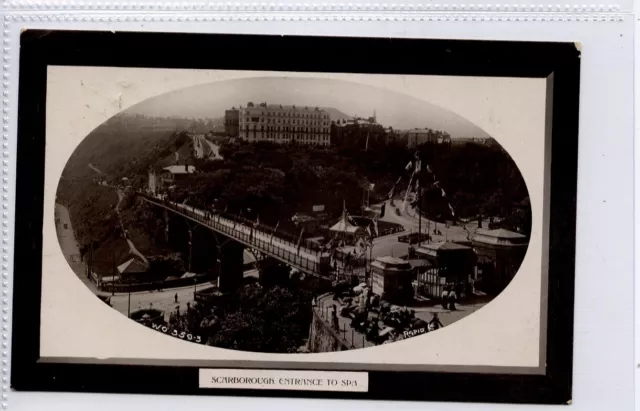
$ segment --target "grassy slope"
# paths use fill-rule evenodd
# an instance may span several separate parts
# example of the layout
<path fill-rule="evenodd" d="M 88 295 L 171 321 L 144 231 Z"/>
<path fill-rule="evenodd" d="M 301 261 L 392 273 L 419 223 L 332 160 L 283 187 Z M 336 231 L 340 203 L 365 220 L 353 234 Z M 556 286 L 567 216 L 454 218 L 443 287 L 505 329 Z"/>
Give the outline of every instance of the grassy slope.
<path fill-rule="evenodd" d="M 96 271 L 108 273 L 112 271 L 112 261 L 115 254 L 116 263 L 122 263 L 128 257 L 128 250 L 117 229 L 117 220 L 114 209 L 117 202 L 117 195 L 113 189 L 97 185 L 92 179 L 100 175 L 87 165 L 90 164 L 107 174 L 111 180 L 118 180 L 125 176 L 131 177 L 137 175 L 137 183 L 143 183 L 146 170 L 160 158 L 173 159 L 175 132 L 180 125 L 178 120 L 163 120 L 119 115 L 109 120 L 90 133 L 76 149 L 68 161 L 63 173 L 64 179 L 59 182 L 56 201 L 68 207 L 72 223 L 81 248 L 90 243 L 90 237 L 94 240 L 94 258 Z M 153 252 L 153 246 L 144 231 L 132 226 L 134 243 L 144 252 Z M 183 146 L 186 140 L 182 139 L 179 145 Z M 189 151 L 187 142 L 187 148 L 180 151 Z"/>

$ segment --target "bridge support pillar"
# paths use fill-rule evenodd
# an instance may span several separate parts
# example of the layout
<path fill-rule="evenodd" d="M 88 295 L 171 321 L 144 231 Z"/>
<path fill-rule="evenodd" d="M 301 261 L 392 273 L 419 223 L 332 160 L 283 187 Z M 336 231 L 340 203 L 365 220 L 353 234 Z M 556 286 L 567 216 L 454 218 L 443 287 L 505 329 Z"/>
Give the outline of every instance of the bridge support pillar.
<path fill-rule="evenodd" d="M 165 242 L 168 243 L 169 241 L 169 225 L 170 223 L 168 210 L 164 208 L 163 213 L 165 224 Z"/>
<path fill-rule="evenodd" d="M 218 245 L 217 250 L 218 280 L 220 292 L 226 293 L 235 291 L 242 285 L 243 279 L 243 257 L 244 245 L 234 241 L 229 241 L 222 245 Z"/>

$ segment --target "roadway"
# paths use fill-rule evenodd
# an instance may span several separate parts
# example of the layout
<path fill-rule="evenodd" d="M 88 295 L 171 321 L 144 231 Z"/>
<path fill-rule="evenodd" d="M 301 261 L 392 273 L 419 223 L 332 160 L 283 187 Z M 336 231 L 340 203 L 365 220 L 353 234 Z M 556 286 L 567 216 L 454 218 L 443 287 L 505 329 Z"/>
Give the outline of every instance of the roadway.
<path fill-rule="evenodd" d="M 182 312 L 186 312 L 188 302 L 193 308 L 195 292 L 212 288 L 216 286 L 214 283 L 203 283 L 195 285 L 185 286 L 158 291 L 154 290 L 135 292 L 130 294 L 126 293 L 117 293 L 111 296 L 111 304 L 114 309 L 126 316 L 129 312 L 129 303 L 130 305 L 130 313 L 142 309 L 152 308 L 161 310 L 165 312 L 165 319 L 168 321 L 170 313 L 174 312 L 178 306 Z M 259 279 L 259 271 L 255 269 L 244 271 L 244 277 Z"/>
<path fill-rule="evenodd" d="M 404 227 L 404 232 L 396 233 L 374 239 L 371 254 L 373 259 L 383 256 L 393 256 L 398 257 L 408 254 L 409 243 L 402 243 L 398 241 L 398 237 L 411 233 L 417 233 L 421 228 L 421 232 L 426 234 L 429 230 L 432 238 L 431 242 L 456 241 L 468 241 L 468 234 L 464 227 L 460 226 L 449 226 L 422 218 L 422 222 L 420 222 L 415 208 L 407 205 L 406 210 L 402 211 L 402 199 L 395 199 L 395 206 L 392 205 L 390 200 L 385 201 L 385 216 L 379 219 L 383 221 L 398 224 Z M 477 223 L 473 222 L 466 225 L 467 229 L 472 233 L 477 230 Z M 356 248 L 352 246 L 347 246 L 342 248 L 343 251 L 348 252 Z M 396 205 L 400 209 L 401 215 L 396 214 Z M 438 229 L 441 234 L 434 234 L 434 229 Z M 373 206 L 379 208 L 383 203 Z"/>
<path fill-rule="evenodd" d="M 266 232 L 255 229 L 241 223 L 237 223 L 232 220 L 222 217 L 218 215 L 214 215 L 208 219 L 213 223 L 220 224 L 231 229 L 233 231 L 248 236 L 253 232 L 254 240 L 259 240 L 269 244 L 273 240 L 273 244 L 279 248 L 287 251 L 292 254 L 297 255 L 315 263 L 319 263 L 319 258 L 318 254 L 304 247 L 298 247 L 294 244 L 283 241 L 272 235 L 272 232 Z M 204 211 L 199 209 L 184 205 L 185 204 L 169 203 L 174 207 L 197 214 L 203 217 L 206 215 Z"/>
<path fill-rule="evenodd" d="M 57 236 L 62 251 L 71 269 L 82 282 L 95 294 L 105 294 L 98 290 L 95 284 L 86 277 L 86 267 L 81 258 L 79 248 L 71 222 L 68 210 L 66 207 L 56 202 L 55 207 L 55 216 Z"/>
<path fill-rule="evenodd" d="M 165 319 L 169 320 L 169 314 L 175 311 L 178 306 L 182 312 L 186 312 L 188 302 L 193 307 L 194 295 L 195 290 L 202 290 L 211 288 L 215 285 L 208 283 L 204 284 L 198 284 L 195 288 L 194 285 L 158 291 L 144 291 L 131 293 L 130 312 L 134 312 L 140 309 L 147 309 L 152 308 L 161 310 L 165 312 Z M 111 296 L 111 306 L 117 311 L 127 316 L 129 311 L 129 293 L 117 293 Z"/>
<path fill-rule="evenodd" d="M 121 228 L 123 231 L 125 240 L 129 248 L 131 254 L 137 256 L 148 268 L 149 263 L 145 256 L 140 252 L 130 238 L 126 229 L 123 222 L 122 217 L 120 210 L 120 205 L 124 198 L 124 194 L 121 189 L 117 189 L 118 201 L 115 208 Z"/>
<path fill-rule="evenodd" d="M 222 157 L 220 154 L 218 145 L 210 141 L 204 137 L 203 138 L 204 142 L 208 145 L 212 154 L 213 158 L 218 159 L 222 159 Z"/>
<path fill-rule="evenodd" d="M 487 304 L 492 298 L 484 295 L 469 301 L 461 303 L 456 303 L 456 310 L 445 309 L 435 301 L 431 301 L 428 306 L 422 306 L 418 303 L 414 305 L 408 304 L 406 308 L 415 311 L 415 317 L 423 320 L 429 323 L 433 318 L 433 314 L 437 313 L 441 323 L 445 327 L 475 312 Z M 360 332 L 351 329 L 351 318 L 339 316 L 338 314 L 340 331 L 339 334 L 343 337 L 356 348 L 360 348 L 374 346 L 374 344 L 366 340 Z M 332 306 L 336 305 L 339 313 L 341 305 L 339 301 L 333 301 L 333 294 L 329 293 L 318 299 L 316 309 L 320 312 L 324 311 L 324 316 L 327 317 L 330 312 Z M 406 306 L 391 305 L 392 308 L 400 309 Z M 369 318 L 372 319 L 377 316 L 374 314 L 370 314 Z M 381 322 L 380 327 L 384 328 Z"/>
<path fill-rule="evenodd" d="M 219 146 L 216 144 L 208 140 L 204 135 L 200 134 L 196 134 L 192 136 L 195 154 L 196 158 L 203 158 L 220 159 L 222 158 L 219 152 Z M 209 150 L 204 150 L 206 146 Z"/>

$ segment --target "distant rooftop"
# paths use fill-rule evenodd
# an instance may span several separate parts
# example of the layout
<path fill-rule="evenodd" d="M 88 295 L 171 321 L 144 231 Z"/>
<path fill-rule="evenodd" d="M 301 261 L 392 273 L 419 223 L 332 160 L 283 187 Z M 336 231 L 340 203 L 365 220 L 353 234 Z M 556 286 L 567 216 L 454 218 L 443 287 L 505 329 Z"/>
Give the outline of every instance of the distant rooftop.
<path fill-rule="evenodd" d="M 247 108 L 266 108 L 270 110 L 296 110 L 307 111 L 324 112 L 326 111 L 318 107 L 312 106 L 283 105 L 262 103 L 256 104 L 250 102 L 247 104 Z"/>

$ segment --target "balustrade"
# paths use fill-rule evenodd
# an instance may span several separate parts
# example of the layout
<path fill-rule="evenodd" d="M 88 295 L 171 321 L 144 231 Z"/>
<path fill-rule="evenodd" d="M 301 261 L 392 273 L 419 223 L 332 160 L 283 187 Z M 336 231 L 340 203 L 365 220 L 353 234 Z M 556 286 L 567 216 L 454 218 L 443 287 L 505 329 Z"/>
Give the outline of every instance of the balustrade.
<path fill-rule="evenodd" d="M 243 242 L 256 248 L 280 258 L 293 265 L 314 272 L 318 272 L 319 267 L 318 262 L 313 261 L 299 254 L 299 252 L 294 253 L 277 244 L 297 249 L 307 254 L 311 254 L 317 257 L 321 255 L 320 250 L 306 247 L 300 247 L 295 243 L 275 236 L 272 229 L 267 227 L 262 231 L 257 231 L 256 228 L 251 228 L 254 222 L 243 217 L 233 215 L 226 213 L 218 213 L 211 217 L 207 217 L 205 212 L 188 205 L 179 206 L 173 203 L 167 201 L 154 198 L 142 193 L 137 193 L 142 197 L 148 201 L 174 211 L 179 214 L 183 215 L 239 241 Z M 259 238 L 258 235 L 269 236 L 269 241 Z M 254 230 L 253 234 L 243 231 L 247 228 Z M 232 225 L 223 223 L 222 218 L 228 223 L 233 223 Z M 240 227 L 236 228 L 239 223 Z"/>

